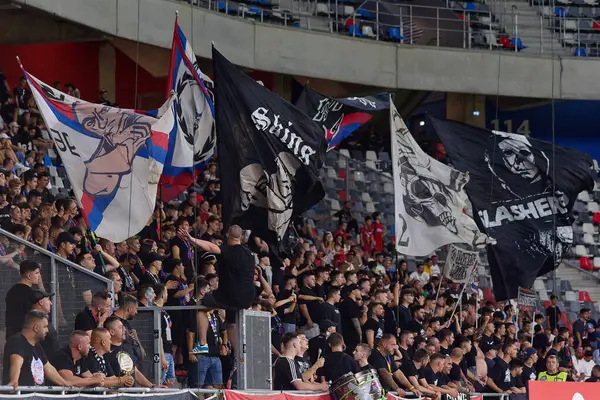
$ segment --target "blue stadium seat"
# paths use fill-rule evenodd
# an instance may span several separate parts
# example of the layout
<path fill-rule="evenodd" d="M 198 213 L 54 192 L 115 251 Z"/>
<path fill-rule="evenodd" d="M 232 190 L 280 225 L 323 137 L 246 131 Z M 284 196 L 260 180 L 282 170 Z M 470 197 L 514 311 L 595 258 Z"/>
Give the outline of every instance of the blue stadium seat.
<path fill-rule="evenodd" d="M 575 56 L 582 57 L 586 57 L 587 55 L 586 49 L 581 47 L 576 47 L 573 54 Z"/>
<path fill-rule="evenodd" d="M 523 45 L 523 44 L 520 38 L 513 38 L 509 40 L 513 48 L 516 47 L 518 51 L 519 50 L 526 49 L 528 46 Z"/>
<path fill-rule="evenodd" d="M 348 29 L 348 36 L 361 37 L 363 36 L 361 30 L 355 25 L 351 25 Z"/>
<path fill-rule="evenodd" d="M 397 27 L 390 27 L 389 32 L 389 38 L 394 41 L 400 41 L 404 39 L 400 32 L 400 29 Z"/>
<path fill-rule="evenodd" d="M 359 17 L 366 19 L 371 19 L 369 20 L 375 19 L 375 16 L 371 11 L 363 9 L 359 9 L 357 10 L 356 11 L 356 15 Z"/>
<path fill-rule="evenodd" d="M 560 7 L 555 7 L 554 13 L 555 11 L 555 16 L 560 17 L 564 17 L 566 16 L 566 12 L 564 8 Z"/>
<path fill-rule="evenodd" d="M 254 0 L 254 2 L 258 5 L 263 6 L 270 7 L 272 4 L 270 0 Z"/>
<path fill-rule="evenodd" d="M 477 7 L 475 3 L 473 2 L 467 2 L 465 5 L 465 9 L 469 11 L 476 11 L 477 9 Z"/>

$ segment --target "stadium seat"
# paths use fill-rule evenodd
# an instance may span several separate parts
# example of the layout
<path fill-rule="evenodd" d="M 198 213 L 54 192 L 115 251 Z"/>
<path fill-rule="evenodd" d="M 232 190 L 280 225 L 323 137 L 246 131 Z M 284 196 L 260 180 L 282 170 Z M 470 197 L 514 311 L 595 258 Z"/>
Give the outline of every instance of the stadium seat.
<path fill-rule="evenodd" d="M 596 268 L 600 269 L 600 257 L 594 257 L 593 262 L 593 266 Z"/>
<path fill-rule="evenodd" d="M 393 183 L 389 182 L 385 182 L 387 183 L 384 183 L 384 187 L 383 188 L 385 193 L 392 194 L 394 194 L 394 187 Z"/>
<path fill-rule="evenodd" d="M 332 211 L 336 212 L 341 210 L 341 207 L 339 201 L 335 199 L 331 199 L 330 201 L 331 207 L 331 211 Z"/>
<path fill-rule="evenodd" d="M 354 210 L 358 213 L 361 214 L 366 212 L 364 211 L 366 211 L 362 202 L 361 201 L 357 201 L 354 206 Z"/>
<path fill-rule="evenodd" d="M 600 225 L 600 212 L 594 212 L 592 215 L 592 222 L 597 225 Z"/>
<path fill-rule="evenodd" d="M 346 170 L 344 169 L 340 169 L 339 171 L 338 169 L 338 173 L 337 177 L 340 179 L 341 179 L 345 180 L 347 176 Z"/>
<path fill-rule="evenodd" d="M 345 169 L 347 166 L 347 162 L 346 158 L 342 157 L 340 157 L 337 161 L 337 167 L 341 169 Z"/>
<path fill-rule="evenodd" d="M 367 161 L 378 161 L 377 154 L 373 151 L 369 151 L 371 150 L 367 151 L 366 152 L 366 156 L 365 156 Z"/>
<path fill-rule="evenodd" d="M 365 209 L 367 213 L 371 214 L 375 212 L 376 212 L 376 210 L 373 203 L 372 202 L 368 202 L 367 204 L 366 202 L 366 207 Z"/>
<path fill-rule="evenodd" d="M 330 168 L 326 168 L 327 178 L 331 179 L 335 179 L 334 180 L 338 178 L 334 169 Z"/>
<path fill-rule="evenodd" d="M 528 46 L 525 46 L 520 38 L 513 38 L 511 39 L 510 40 L 511 46 L 512 48 L 516 48 L 518 50 L 522 50 L 528 48 Z"/>
<path fill-rule="evenodd" d="M 578 301 L 578 297 L 576 293 L 572 291 L 569 291 L 565 292 L 565 300 L 568 301 Z"/>
<path fill-rule="evenodd" d="M 575 254 L 580 257 L 588 257 L 590 256 L 588 252 L 586 247 L 582 245 L 576 245 L 575 248 Z"/>
<path fill-rule="evenodd" d="M 380 152 L 379 155 L 379 160 L 383 161 L 387 161 L 387 162 L 391 161 L 389 153 L 385 152 Z"/>
<path fill-rule="evenodd" d="M 556 17 L 566 17 L 566 13 L 564 8 L 560 7 L 555 7 L 554 12 Z"/>
<path fill-rule="evenodd" d="M 367 203 L 368 202 L 373 202 L 373 201 L 369 193 L 367 192 L 363 192 L 361 196 L 361 200 Z"/>
<path fill-rule="evenodd" d="M 589 271 L 594 270 L 595 267 L 587 256 L 580 256 L 580 268 L 584 269 Z"/>
<path fill-rule="evenodd" d="M 589 234 L 590 233 L 585 233 L 583 236 L 583 242 L 586 244 L 594 244 L 594 240 L 593 235 Z"/>
<path fill-rule="evenodd" d="M 350 154 L 348 150 L 346 149 L 340 149 L 339 151 L 340 155 L 346 158 L 350 158 Z"/>
<path fill-rule="evenodd" d="M 486 302 L 487 301 L 496 302 L 491 288 L 487 287 L 485 288 L 483 288 L 483 296 Z"/>
<path fill-rule="evenodd" d="M 389 30 L 389 39 L 393 41 L 400 41 L 404 40 L 404 39 L 400 32 L 400 28 L 396 27 L 390 27 Z"/>
<path fill-rule="evenodd" d="M 342 201 L 346 201 L 347 199 L 347 195 L 346 191 L 343 190 L 339 192 L 338 197 L 339 195 L 339 200 Z"/>
<path fill-rule="evenodd" d="M 589 292 L 585 291 L 580 291 L 579 294 L 579 301 L 582 302 L 592 302 Z"/>
<path fill-rule="evenodd" d="M 373 170 L 378 170 L 377 166 L 374 161 L 369 160 L 365 162 L 365 166 Z"/>
<path fill-rule="evenodd" d="M 543 308 L 546 309 L 551 305 L 551 301 L 549 300 L 545 301 L 543 303 Z"/>
<path fill-rule="evenodd" d="M 581 47 L 576 47 L 574 50 L 573 55 L 577 57 L 586 57 L 587 55 L 586 49 Z"/>
<path fill-rule="evenodd" d="M 362 33 L 364 37 L 366 37 L 375 38 L 376 36 L 373 30 L 373 27 L 372 27 L 368 25 L 364 25 L 362 28 Z"/>
<path fill-rule="evenodd" d="M 355 171 L 354 176 L 354 180 L 358 182 L 365 182 L 365 180 L 364 173 L 361 171 Z"/>
<path fill-rule="evenodd" d="M 587 205 L 587 211 L 594 213 L 595 212 L 600 212 L 600 206 L 594 201 L 590 201 Z"/>
<path fill-rule="evenodd" d="M 372 20 L 376 18 L 375 17 L 374 13 L 370 11 L 365 9 L 359 8 L 356 12 L 357 17 L 361 17 L 360 18 Z"/>
<path fill-rule="evenodd" d="M 354 13 L 354 7 L 349 5 L 345 5 L 342 9 L 342 14 L 344 17 L 348 17 L 353 15 Z"/>
<path fill-rule="evenodd" d="M 317 3 L 316 10 L 316 15 L 325 16 L 329 16 L 330 13 L 328 5 L 325 3 Z"/>
<path fill-rule="evenodd" d="M 582 229 L 583 233 L 595 234 L 595 228 L 593 224 L 591 223 L 585 223 L 582 225 Z"/>
<path fill-rule="evenodd" d="M 468 11 L 477 11 L 477 7 L 475 3 L 473 2 L 467 2 L 465 5 L 465 9 Z"/>

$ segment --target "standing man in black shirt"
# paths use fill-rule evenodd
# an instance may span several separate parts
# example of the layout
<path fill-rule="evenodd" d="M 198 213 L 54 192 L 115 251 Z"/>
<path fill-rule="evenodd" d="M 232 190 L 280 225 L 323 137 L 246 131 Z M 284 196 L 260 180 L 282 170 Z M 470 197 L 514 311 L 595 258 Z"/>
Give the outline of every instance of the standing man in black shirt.
<path fill-rule="evenodd" d="M 97 327 L 103 327 L 103 324 L 110 315 L 111 313 L 111 309 L 112 301 L 109 294 L 103 290 L 93 295 L 91 305 L 85 308 L 84 310 L 77 314 L 75 321 L 75 330 L 80 330 L 84 331 L 89 335 L 91 335 L 91 331 Z"/>
<path fill-rule="evenodd" d="M 219 287 L 202 298 L 202 305 L 210 309 L 225 309 L 228 326 L 228 336 L 234 349 L 236 333 L 235 328 L 237 310 L 250 308 L 255 298 L 254 276 L 255 270 L 255 258 L 246 245 L 242 245 L 242 227 L 233 224 L 228 230 L 226 243 L 220 247 L 210 242 L 192 238 L 187 231 L 180 230 L 179 235 L 190 243 L 217 256 L 217 266 L 219 278 Z M 199 341 L 191 352 L 195 354 L 204 354 L 209 352 L 207 341 L 207 333 L 209 325 L 207 314 L 203 312 L 198 312 L 198 333 Z"/>
<path fill-rule="evenodd" d="M 301 355 L 301 346 L 298 334 L 294 332 L 290 332 L 285 334 L 282 338 L 282 356 L 277 359 L 273 367 L 273 390 L 279 391 L 286 390 L 327 391 L 330 386 L 326 383 L 311 383 L 303 381 L 299 366 L 295 361 L 295 357 Z"/>
<path fill-rule="evenodd" d="M 20 279 L 18 283 L 11 287 L 7 293 L 5 298 L 6 306 L 5 314 L 6 330 L 6 337 L 7 339 L 21 330 L 25 319 L 25 315 L 29 312 L 34 301 L 32 285 L 41 285 L 42 281 L 40 270 L 40 265 L 36 262 L 32 260 L 25 260 L 20 263 L 19 269 L 20 271 Z"/>
<path fill-rule="evenodd" d="M 324 320 L 328 320 L 333 322 L 336 327 L 336 332 L 343 334 L 341 324 L 341 318 L 340 313 L 337 306 L 341 299 L 341 292 L 339 287 L 332 286 L 329 290 L 326 301 L 321 305 L 322 316 Z"/>
<path fill-rule="evenodd" d="M 176 379 L 175 372 L 175 363 L 173 355 L 172 328 L 172 320 L 167 310 L 161 309 L 161 326 L 161 365 L 163 370 L 163 374 L 161 378 L 161 384 L 171 387 L 175 384 Z M 155 302 L 155 306 L 161 308 L 165 305 L 168 295 L 167 289 L 165 285 L 159 284 L 154 286 L 156 297 Z"/>
<path fill-rule="evenodd" d="M 363 326 L 363 335 L 369 348 L 374 349 L 377 343 L 381 338 L 383 336 L 385 327 L 383 318 L 385 311 L 383 304 L 376 302 L 372 302 L 369 306 L 371 313 L 371 317 L 367 319 Z"/>
<path fill-rule="evenodd" d="M 352 284 L 345 288 L 348 294 L 345 300 L 341 303 L 339 307 L 341 318 L 342 331 L 346 347 L 346 353 L 352 354 L 357 345 L 363 341 L 362 334 L 362 329 L 360 323 L 361 318 L 363 313 L 358 302 L 362 302 L 361 295 L 358 285 Z"/>
<path fill-rule="evenodd" d="M 321 318 L 321 305 L 324 301 L 323 297 L 318 296 L 315 290 L 316 280 L 314 272 L 308 271 L 302 275 L 302 285 L 299 292 L 298 300 L 300 315 L 300 328 L 306 335 L 309 340 L 318 335 L 319 333 L 319 329 L 318 324 Z"/>
<path fill-rule="evenodd" d="M 105 374 L 98 372 L 93 374 L 89 372 L 83 360 L 88 356 L 90 345 L 90 337 L 83 331 L 74 330 L 70 335 L 68 345 L 55 353 L 50 360 L 52 364 L 67 383 L 67 386 L 82 387 L 102 385 L 104 382 Z"/>
<path fill-rule="evenodd" d="M 403 288 L 400 294 L 399 317 L 399 326 L 402 331 L 409 329 L 409 324 L 412 320 L 412 314 L 409 308 L 412 303 L 413 303 L 415 294 L 413 288 Z"/>
<path fill-rule="evenodd" d="M 21 332 L 10 337 L 6 342 L 4 347 L 3 366 L 3 383 L 14 388 L 18 386 L 38 386 L 43 385 L 46 378 L 50 381 L 59 386 L 67 386 L 67 383 L 56 370 L 48 361 L 40 343 L 44 338 L 48 331 L 48 320 L 47 315 L 38 311 L 29 311 L 26 315 Z"/>
<path fill-rule="evenodd" d="M 538 358 L 536 350 L 532 347 L 528 347 L 521 353 L 520 358 L 524 361 L 523 370 L 521 376 L 521 380 L 527 389 L 530 380 L 537 380 L 537 373 L 535 367 Z"/>
<path fill-rule="evenodd" d="M 277 295 L 277 305 L 276 310 L 285 333 L 296 331 L 296 322 L 298 313 L 297 300 L 295 292 L 296 286 L 296 277 L 293 275 L 288 275 L 283 278 L 282 288 Z"/>
<path fill-rule="evenodd" d="M 333 321 L 324 319 L 319 323 L 320 333 L 318 336 L 311 339 L 309 341 L 308 355 L 311 363 L 314 364 L 321 355 L 325 355 L 329 352 L 330 348 L 327 344 L 327 340 L 332 334 L 336 332 L 336 327 Z"/>
<path fill-rule="evenodd" d="M 42 290 L 33 290 L 33 299 L 32 310 L 33 310 L 42 312 L 49 316 L 51 312 L 52 302 L 51 298 L 55 293 L 48 293 Z M 47 357 L 51 358 L 60 346 L 56 329 L 51 324 L 48 326 L 49 332 L 41 343 L 41 345 Z"/>
<path fill-rule="evenodd" d="M 560 321 L 561 313 L 561 309 L 557 306 L 558 300 L 556 295 L 551 295 L 550 298 L 551 303 L 549 307 L 545 309 L 547 319 L 548 321 L 551 332 L 558 328 L 558 322 Z"/>
<path fill-rule="evenodd" d="M 334 333 L 327 339 L 327 344 L 331 350 L 325 357 L 325 361 L 323 367 L 317 371 L 317 375 L 324 377 L 326 382 L 334 382 L 342 376 L 350 372 L 355 373 L 359 372 L 358 366 L 355 360 L 350 356 L 344 352 L 344 342 L 342 337 L 339 333 Z"/>

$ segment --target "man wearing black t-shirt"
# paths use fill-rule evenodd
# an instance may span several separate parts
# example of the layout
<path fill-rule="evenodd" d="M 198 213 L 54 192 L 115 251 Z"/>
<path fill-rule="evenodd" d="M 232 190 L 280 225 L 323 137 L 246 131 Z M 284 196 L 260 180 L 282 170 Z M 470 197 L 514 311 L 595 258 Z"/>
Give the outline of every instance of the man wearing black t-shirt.
<path fill-rule="evenodd" d="M 103 373 L 97 373 L 93 374 L 88 371 L 83 359 L 88 356 L 90 345 L 90 337 L 83 331 L 74 330 L 69 337 L 69 342 L 67 346 L 62 348 L 54 354 L 50 360 L 52 364 L 58 372 L 66 381 L 68 386 L 79 387 L 102 385 L 105 377 Z"/>
<path fill-rule="evenodd" d="M 276 301 L 280 304 L 276 310 L 285 333 L 296 331 L 296 322 L 298 313 L 297 300 L 295 292 L 296 286 L 296 277 L 293 275 L 289 275 L 283 278 L 282 288 L 277 295 Z"/>
<path fill-rule="evenodd" d="M 209 321 L 209 329 L 207 333 L 207 340 L 209 349 L 208 353 L 195 355 L 190 355 L 190 359 L 191 363 L 189 368 L 188 375 L 192 377 L 191 380 L 194 388 L 204 388 L 209 387 L 218 389 L 223 387 L 222 364 L 220 357 L 222 349 L 226 348 L 223 340 L 226 329 L 224 324 L 218 314 L 218 309 L 207 313 Z M 188 329 L 188 346 L 193 346 L 195 342 L 195 335 L 197 332 L 196 319 L 190 318 Z"/>
<path fill-rule="evenodd" d="M 6 342 L 4 347 L 3 366 L 3 384 L 16 388 L 18 386 L 36 386 L 43 385 L 46 378 L 57 386 L 68 386 L 68 384 L 48 361 L 40 343 L 44 338 L 48 331 L 48 320 L 47 315 L 38 311 L 30 311 L 26 314 L 21 332 L 10 337 Z"/>
<path fill-rule="evenodd" d="M 423 327 L 424 320 L 425 316 L 425 310 L 422 305 L 417 304 L 410 307 L 410 311 L 412 314 L 412 320 L 408 322 L 406 327 L 406 331 L 412 332 L 416 335 L 425 336 L 425 331 Z"/>
<path fill-rule="evenodd" d="M 331 350 L 325 357 L 325 361 L 323 367 L 317 371 L 317 375 L 324 377 L 325 382 L 334 382 L 342 376 L 348 373 L 356 373 L 360 371 L 354 359 L 343 351 L 344 343 L 342 336 L 338 333 L 334 333 L 327 339 L 327 344 Z"/>
<path fill-rule="evenodd" d="M 318 323 L 322 318 L 321 305 L 324 301 L 324 298 L 318 295 L 315 290 L 316 280 L 314 272 L 308 271 L 302 275 L 302 285 L 299 292 L 298 299 L 300 318 L 299 324 L 309 340 L 318 335 L 319 331 Z"/>
<path fill-rule="evenodd" d="M 485 317 L 488 318 L 488 322 L 484 322 L 484 331 L 482 335 L 479 343 L 481 347 L 488 347 L 494 344 L 494 339 L 492 337 L 495 329 L 494 324 L 493 322 L 489 321 L 489 317 Z"/>
<path fill-rule="evenodd" d="M 308 355 L 311 363 L 314 364 L 321 355 L 325 355 L 330 352 L 330 348 L 327 344 L 327 340 L 331 335 L 336 332 L 336 327 L 333 321 L 327 320 L 323 320 L 319 323 L 320 333 L 318 336 L 311 339 L 309 341 Z"/>
<path fill-rule="evenodd" d="M 330 320 L 335 324 L 336 328 L 336 332 L 343 334 L 342 330 L 340 313 L 337 307 L 341 299 L 341 295 L 340 288 L 332 286 L 328 291 L 326 300 L 321 306 L 322 316 L 324 320 Z"/>
<path fill-rule="evenodd" d="M 529 347 L 523 351 L 520 357 L 524 362 L 523 369 L 521 376 L 521 380 L 527 389 L 530 380 L 537 380 L 537 373 L 535 367 L 535 365 L 538 359 L 537 352 L 533 347 Z"/>
<path fill-rule="evenodd" d="M 456 389 L 445 387 L 441 387 L 446 384 L 447 377 L 443 377 L 443 371 L 445 367 L 445 356 L 439 353 L 431 355 L 429 364 L 421 369 L 419 373 L 419 382 L 422 386 L 427 388 L 428 390 L 436 392 L 441 395 L 445 394 L 454 397 L 458 397 L 458 393 Z"/>
<path fill-rule="evenodd" d="M 488 371 L 487 390 L 491 393 L 504 393 L 510 389 L 511 385 L 511 377 L 509 363 L 516 358 L 518 350 L 513 341 L 506 341 L 502 348 L 502 357 L 497 357 L 494 365 L 491 371 Z"/>
<path fill-rule="evenodd" d="M 228 336 L 234 349 L 236 333 L 235 328 L 237 310 L 250 308 L 255 298 L 254 278 L 255 274 L 255 258 L 247 246 L 241 244 L 243 230 L 237 225 L 233 225 L 228 229 L 227 238 L 227 243 L 220 247 L 210 242 L 192 238 L 187 231 L 180 230 L 179 234 L 186 240 L 203 250 L 215 254 L 218 260 L 217 264 L 219 279 L 219 286 L 217 290 L 209 293 L 202 298 L 202 305 L 210 309 L 226 309 L 226 321 L 229 325 L 228 330 Z M 209 324 L 206 312 L 198 312 L 198 335 L 199 341 L 191 352 L 193 354 L 203 354 L 208 353 L 207 335 Z"/>
<path fill-rule="evenodd" d="M 413 288 L 403 288 L 400 295 L 399 318 L 399 326 L 402 331 L 407 330 L 412 319 L 412 314 L 410 310 L 409 311 L 409 306 L 413 303 L 415 294 Z"/>
<path fill-rule="evenodd" d="M 358 302 L 361 297 L 360 290 L 356 284 L 351 284 L 346 288 L 348 295 L 344 301 L 339 305 L 339 309 L 341 318 L 342 332 L 346 346 L 346 353 L 352 354 L 357 344 L 362 343 L 362 329 L 360 325 L 360 321 L 362 314 L 361 307 Z"/>
<path fill-rule="evenodd" d="M 359 344 L 354 351 L 353 357 L 359 368 L 360 372 L 375 370 L 375 368 L 368 362 L 371 352 L 371 350 L 368 345 L 364 344 Z"/>
<path fill-rule="evenodd" d="M 426 349 L 419 349 L 415 351 L 413 360 L 403 361 L 400 368 L 403 373 L 413 387 L 423 394 L 428 395 L 432 397 L 437 398 L 438 396 L 437 392 L 433 391 L 422 385 L 419 381 L 419 370 L 429 362 L 429 354 Z"/>
<path fill-rule="evenodd" d="M 5 297 L 5 304 L 6 308 L 5 312 L 6 334 L 7 339 L 21 330 L 26 315 L 34 302 L 32 286 L 41 284 L 42 280 L 40 270 L 40 266 L 37 262 L 30 260 L 25 260 L 20 263 L 19 269 L 20 271 L 20 278 L 19 282 L 10 288 Z"/>
<path fill-rule="evenodd" d="M 303 381 L 299 366 L 295 361 L 295 357 L 301 355 L 301 346 L 298 334 L 293 331 L 282 336 L 282 356 L 277 359 L 273 366 L 273 390 L 279 391 L 288 390 L 325 391 L 329 389 L 328 383 L 322 383 L 316 384 Z"/>
<path fill-rule="evenodd" d="M 374 349 L 378 341 L 380 340 L 384 333 L 385 323 L 383 319 L 385 311 L 383 304 L 376 302 L 372 302 L 369 306 L 371 317 L 367 319 L 367 320 L 363 326 L 363 336 L 366 342 L 371 349 Z"/>
<path fill-rule="evenodd" d="M 450 356 L 452 349 L 452 345 L 454 342 L 454 333 L 449 329 L 445 328 L 439 332 L 438 336 L 440 343 L 440 353 L 446 356 Z"/>
<path fill-rule="evenodd" d="M 91 331 L 97 327 L 102 327 L 103 324 L 110 315 L 112 302 L 109 294 L 103 290 L 93 295 L 91 305 L 79 313 L 77 315 L 75 319 L 75 330 L 80 330 L 84 331 L 89 335 L 91 335 Z"/>
<path fill-rule="evenodd" d="M 87 358 L 85 360 L 85 368 L 92 374 L 100 373 L 105 376 L 103 385 L 106 387 L 131 387 L 134 383 L 134 379 L 130 374 L 123 377 L 117 377 L 112 369 L 111 365 L 107 357 L 111 350 L 111 339 L 109 331 L 104 328 L 97 328 L 92 331 L 90 344 L 91 344 Z"/>
<path fill-rule="evenodd" d="M 398 367 L 393 357 L 395 353 L 397 344 L 395 336 L 391 334 L 384 334 L 380 340 L 377 349 L 372 351 L 368 361 L 377 371 L 381 382 L 384 389 L 388 391 L 397 391 L 399 396 L 402 397 L 406 394 L 404 388 L 414 392 L 418 395 L 420 395 L 410 383 L 403 373 Z M 404 387 L 399 387 L 399 384 Z"/>

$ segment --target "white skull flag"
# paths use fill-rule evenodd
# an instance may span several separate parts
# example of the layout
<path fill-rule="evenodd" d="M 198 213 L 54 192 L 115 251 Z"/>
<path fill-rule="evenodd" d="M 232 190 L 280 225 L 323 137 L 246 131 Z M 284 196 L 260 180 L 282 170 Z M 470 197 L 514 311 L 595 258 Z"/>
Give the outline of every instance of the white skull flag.
<path fill-rule="evenodd" d="M 486 244 L 487 236 L 481 233 L 472 218 L 463 212 L 464 202 L 463 188 L 468 180 L 468 175 L 459 172 L 428 156 L 419 146 L 410 133 L 391 100 L 390 102 L 390 118 L 395 196 L 396 234 L 396 249 L 402 254 L 418 256 L 425 256 L 442 246 L 452 243 L 465 243 L 474 247 Z"/>
<path fill-rule="evenodd" d="M 326 148 L 324 130 L 294 106 L 250 78 L 213 48 L 213 62 L 215 78 L 215 99 L 217 130 L 217 146 L 220 169 L 223 224 L 227 226 L 236 223 L 270 243 L 276 243 L 282 239 L 292 218 L 309 209 L 324 197 L 324 190 L 318 176 Z"/>
<path fill-rule="evenodd" d="M 461 171 L 469 171 L 471 179 L 465 188 L 472 204 L 475 220 L 480 228 L 496 240 L 497 244 L 488 247 L 488 259 L 490 266 L 495 297 L 499 301 L 517 297 L 519 287 L 530 288 L 536 277 L 551 271 L 558 266 L 573 242 L 572 217 L 571 212 L 574 201 L 581 191 L 593 189 L 593 170 L 591 157 L 586 153 L 516 134 L 485 130 L 457 122 L 432 119 L 430 124 L 441 140 L 454 167 Z"/>

